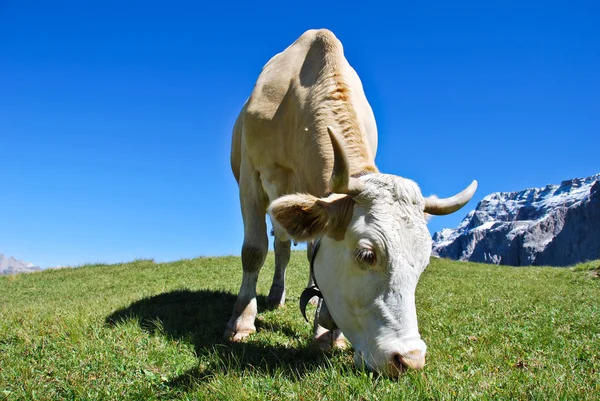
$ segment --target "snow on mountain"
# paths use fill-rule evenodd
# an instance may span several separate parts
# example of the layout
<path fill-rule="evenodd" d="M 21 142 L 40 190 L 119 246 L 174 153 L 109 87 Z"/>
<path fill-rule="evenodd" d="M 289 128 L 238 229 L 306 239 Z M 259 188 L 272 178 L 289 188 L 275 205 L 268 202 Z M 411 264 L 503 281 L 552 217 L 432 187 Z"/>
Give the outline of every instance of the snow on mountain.
<path fill-rule="evenodd" d="M 21 273 L 25 273 L 42 270 L 41 268 L 30 263 L 17 260 L 13 257 L 7 257 L 0 253 L 0 275 L 4 275 Z"/>
<path fill-rule="evenodd" d="M 516 192 L 503 192 L 490 194 L 480 201 L 475 210 L 469 212 L 456 229 L 444 229 L 434 234 L 433 254 L 440 257 L 516 266 L 533 265 L 549 265 L 564 266 L 587 260 L 600 258 L 600 173 L 589 177 L 564 181 L 559 185 L 549 185 L 543 188 L 531 188 Z"/>

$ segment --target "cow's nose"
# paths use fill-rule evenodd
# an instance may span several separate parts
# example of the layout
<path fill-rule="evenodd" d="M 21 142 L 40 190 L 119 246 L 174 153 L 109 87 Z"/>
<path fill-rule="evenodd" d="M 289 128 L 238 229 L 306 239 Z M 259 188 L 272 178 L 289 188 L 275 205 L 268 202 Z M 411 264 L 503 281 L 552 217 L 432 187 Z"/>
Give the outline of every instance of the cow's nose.
<path fill-rule="evenodd" d="M 414 369 L 418 370 L 423 368 L 425 364 L 425 353 L 420 350 L 413 350 L 406 353 L 401 354 L 399 353 L 395 353 L 392 355 L 391 362 L 394 367 L 399 371 L 403 371 L 407 368 Z"/>

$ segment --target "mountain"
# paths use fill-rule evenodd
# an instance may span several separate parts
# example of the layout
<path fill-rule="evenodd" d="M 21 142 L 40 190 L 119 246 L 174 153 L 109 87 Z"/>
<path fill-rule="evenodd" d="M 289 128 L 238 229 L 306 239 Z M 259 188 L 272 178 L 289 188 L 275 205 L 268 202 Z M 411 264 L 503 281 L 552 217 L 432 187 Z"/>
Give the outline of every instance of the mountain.
<path fill-rule="evenodd" d="M 41 268 L 30 263 L 25 262 L 17 260 L 13 257 L 7 257 L 0 253 L 0 275 L 4 275 L 21 273 L 25 273 L 42 270 Z"/>
<path fill-rule="evenodd" d="M 456 229 L 443 229 L 433 235 L 433 255 L 446 258 L 516 266 L 538 265 L 567 266 L 578 262 L 600 258 L 600 173 L 590 177 L 567 180 L 558 185 L 549 185 L 543 188 L 531 188 L 516 192 L 506 192 L 492 193 L 479 202 L 475 210 L 469 212 Z"/>

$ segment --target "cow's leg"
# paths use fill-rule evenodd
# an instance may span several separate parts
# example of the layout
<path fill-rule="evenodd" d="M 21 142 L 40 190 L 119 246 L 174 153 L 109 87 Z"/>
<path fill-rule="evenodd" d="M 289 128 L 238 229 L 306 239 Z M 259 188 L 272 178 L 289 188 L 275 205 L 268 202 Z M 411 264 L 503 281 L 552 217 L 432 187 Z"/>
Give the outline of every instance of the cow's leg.
<path fill-rule="evenodd" d="M 334 326 L 333 318 L 331 316 L 323 299 L 319 299 L 314 321 L 314 332 L 313 343 L 321 349 L 324 350 L 329 350 L 333 348 L 345 349 L 348 345 L 347 341 L 341 330 L 337 329 L 332 330 L 325 328 Z"/>
<path fill-rule="evenodd" d="M 285 278 L 286 268 L 290 259 L 290 255 L 291 241 L 281 241 L 275 236 L 274 244 L 275 258 L 275 270 L 272 285 L 267 300 L 267 306 L 270 308 L 276 308 L 285 304 Z"/>
<path fill-rule="evenodd" d="M 334 322 L 323 298 L 316 297 L 311 298 L 310 303 L 317 306 L 314 321 L 314 333 L 313 342 L 316 346 L 325 351 L 329 350 L 333 348 L 338 348 L 342 349 L 347 347 L 348 343 L 341 330 L 337 329 L 332 330 L 325 328 L 334 326 Z M 314 242 L 312 241 L 307 244 L 307 257 L 310 265 L 312 261 L 314 250 Z M 309 279 L 307 287 L 310 287 L 316 285 L 312 274 L 309 274 Z"/>
<path fill-rule="evenodd" d="M 240 181 L 240 197 L 244 227 L 244 241 L 241 254 L 243 270 L 242 282 L 232 315 L 227 325 L 225 337 L 235 342 L 242 341 L 249 335 L 256 331 L 254 323 L 257 313 L 256 286 L 259 273 L 264 263 L 268 248 L 268 242 L 265 213 L 267 202 L 258 177 L 258 173 L 242 166 Z"/>

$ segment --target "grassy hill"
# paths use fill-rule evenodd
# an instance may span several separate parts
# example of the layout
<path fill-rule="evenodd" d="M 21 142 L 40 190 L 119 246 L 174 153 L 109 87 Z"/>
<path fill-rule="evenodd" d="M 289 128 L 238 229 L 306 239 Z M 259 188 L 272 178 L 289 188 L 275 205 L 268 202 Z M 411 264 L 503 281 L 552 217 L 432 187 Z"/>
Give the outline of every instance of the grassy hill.
<path fill-rule="evenodd" d="M 288 299 L 286 308 L 266 312 L 264 306 L 273 272 L 273 257 L 270 253 L 257 288 L 260 292 L 258 331 L 246 344 L 227 345 L 221 338 L 242 278 L 239 257 L 205 258 L 158 264 L 145 260 L 116 265 L 96 265 L 0 278 L 0 400 L 72 400 L 95 399 L 118 400 L 209 399 L 364 400 L 431 399 L 600 399 L 600 298 L 599 261 L 582 265 L 574 269 L 502 267 L 433 259 L 416 290 L 420 331 L 428 346 L 427 366 L 420 372 L 409 372 L 395 381 L 354 369 L 351 350 L 325 355 L 310 347 L 311 325 L 304 322 L 298 308 L 298 298 L 307 280 L 308 266 L 303 253 L 293 253 L 288 272 Z"/>

